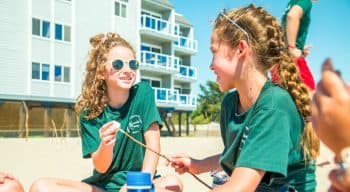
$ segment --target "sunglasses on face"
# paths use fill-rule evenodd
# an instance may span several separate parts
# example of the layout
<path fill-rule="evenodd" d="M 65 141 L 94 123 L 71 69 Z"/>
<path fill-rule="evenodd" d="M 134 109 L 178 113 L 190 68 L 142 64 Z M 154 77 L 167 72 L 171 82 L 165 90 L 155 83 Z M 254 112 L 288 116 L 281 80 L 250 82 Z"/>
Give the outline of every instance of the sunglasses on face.
<path fill-rule="evenodd" d="M 138 61 L 133 59 L 134 60 L 129 60 L 129 62 L 125 62 L 120 59 L 116 59 L 118 60 L 114 60 L 112 63 L 112 65 L 113 69 L 117 70 L 121 70 L 123 68 L 124 64 L 124 63 L 128 63 L 129 64 L 129 68 L 133 70 L 137 70 L 139 67 L 139 63 Z"/>

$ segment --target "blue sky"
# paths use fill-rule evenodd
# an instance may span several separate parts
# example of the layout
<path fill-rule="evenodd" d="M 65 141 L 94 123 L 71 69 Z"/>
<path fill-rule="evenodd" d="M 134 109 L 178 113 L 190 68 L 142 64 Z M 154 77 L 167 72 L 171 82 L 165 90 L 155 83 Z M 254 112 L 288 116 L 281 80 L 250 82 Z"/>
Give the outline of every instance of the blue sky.
<path fill-rule="evenodd" d="M 307 59 L 316 80 L 319 81 L 321 73 L 320 74 L 321 65 L 326 57 L 331 57 L 335 68 L 340 70 L 344 79 L 348 84 L 350 80 L 350 4 L 349 0 L 320 0 L 313 4 L 311 15 L 311 23 L 306 44 L 313 46 Z M 215 76 L 209 68 L 211 61 L 211 54 L 209 48 L 210 35 L 212 28 L 211 21 L 215 19 L 220 10 L 224 8 L 228 9 L 245 6 L 251 3 L 262 6 L 274 16 L 281 20 L 282 15 L 289 0 L 257 0 L 253 1 L 241 0 L 203 0 L 199 1 L 181 0 L 170 0 L 174 6 L 176 11 L 186 17 L 194 26 L 195 37 L 198 41 L 198 53 L 192 59 L 192 64 L 198 68 L 198 81 L 193 87 L 195 92 L 199 94 L 199 84 L 203 84 L 208 80 L 215 81 Z"/>

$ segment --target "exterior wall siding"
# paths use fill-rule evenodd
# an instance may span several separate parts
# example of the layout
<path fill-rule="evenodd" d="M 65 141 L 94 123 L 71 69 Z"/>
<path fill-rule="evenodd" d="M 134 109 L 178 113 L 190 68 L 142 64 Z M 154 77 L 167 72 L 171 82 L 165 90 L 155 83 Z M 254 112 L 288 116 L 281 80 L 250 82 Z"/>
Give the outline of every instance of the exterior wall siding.
<path fill-rule="evenodd" d="M 71 12 L 72 7 L 71 3 L 66 2 L 61 0 L 55 0 L 55 21 L 64 24 L 71 24 L 72 22 L 72 10 Z"/>
<path fill-rule="evenodd" d="M 66 93 L 70 93 L 70 87 L 71 85 L 67 83 L 54 83 L 54 93 L 55 97 L 70 98 L 71 98 L 71 95 L 70 95 Z"/>
<path fill-rule="evenodd" d="M 28 81 L 27 72 L 30 68 L 27 62 L 27 33 L 29 33 L 29 27 L 27 23 L 27 17 L 28 9 L 27 11 L 28 2 L 20 0 L 1 0 L 0 3 L 0 65 L 1 72 L 0 79 L 0 94 L 15 94 L 22 95 L 26 94 L 27 90 L 26 82 Z"/>
<path fill-rule="evenodd" d="M 39 81 L 33 81 L 32 84 L 31 89 L 32 87 L 31 91 L 31 95 L 35 96 L 39 96 L 48 97 L 50 96 L 50 84 L 49 82 Z"/>

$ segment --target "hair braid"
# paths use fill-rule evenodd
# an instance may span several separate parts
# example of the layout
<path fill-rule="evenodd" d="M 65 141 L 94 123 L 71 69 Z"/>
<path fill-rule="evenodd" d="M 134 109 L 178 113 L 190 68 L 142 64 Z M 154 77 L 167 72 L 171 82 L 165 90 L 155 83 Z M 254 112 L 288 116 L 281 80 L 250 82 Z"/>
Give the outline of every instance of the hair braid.
<path fill-rule="evenodd" d="M 281 86 L 289 92 L 298 110 L 303 117 L 306 123 L 303 131 L 303 135 L 301 139 L 301 145 L 303 149 L 305 159 L 315 159 L 319 152 L 319 141 L 310 124 L 306 120 L 311 114 L 311 99 L 307 88 L 300 78 L 296 67 L 293 60 L 287 51 L 284 35 L 283 31 L 276 18 L 267 13 L 262 7 L 257 7 L 253 5 L 246 6 L 248 7 L 230 11 L 227 15 L 249 34 L 249 43 L 256 54 L 258 63 L 266 71 L 272 68 L 273 65 L 278 64 Z M 232 47 L 236 47 L 240 39 L 244 39 L 244 33 L 233 26 L 228 26 L 226 21 L 222 18 L 219 17 L 216 22 L 214 29 L 218 36 L 224 40 L 229 40 Z"/>

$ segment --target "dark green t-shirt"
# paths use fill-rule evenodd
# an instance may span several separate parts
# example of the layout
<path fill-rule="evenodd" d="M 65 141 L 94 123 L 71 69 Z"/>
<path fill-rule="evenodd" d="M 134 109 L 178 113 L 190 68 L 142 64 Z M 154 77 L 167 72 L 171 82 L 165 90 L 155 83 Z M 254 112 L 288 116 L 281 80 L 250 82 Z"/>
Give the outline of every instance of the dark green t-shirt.
<path fill-rule="evenodd" d="M 297 5 L 301 7 L 303 11 L 303 13 L 302 17 L 300 21 L 298 33 L 297 35 L 296 46 L 298 49 L 303 50 L 304 48 L 308 32 L 309 27 L 311 20 L 311 12 L 312 4 L 311 0 L 290 0 L 289 2 L 282 18 L 282 24 L 285 28 L 286 26 L 287 14 L 294 5 Z"/>
<path fill-rule="evenodd" d="M 91 153 L 96 151 L 98 148 L 100 143 L 99 130 L 105 123 L 115 120 L 121 124 L 121 128 L 127 132 L 139 141 L 145 144 L 144 134 L 148 129 L 150 125 L 154 122 L 161 124 L 161 120 L 155 103 L 154 92 L 148 84 L 141 82 L 131 88 L 129 97 L 126 103 L 119 109 L 115 109 L 109 106 L 106 106 L 103 112 L 95 119 L 86 119 L 81 114 L 81 127 L 82 147 L 83 157 L 87 158 L 91 157 Z M 111 165 L 105 173 L 101 174 L 94 170 L 92 176 L 82 181 L 102 188 L 108 191 L 117 191 L 126 183 L 126 171 L 140 171 L 143 163 L 145 150 L 139 145 L 125 136 L 120 132 L 118 132 L 113 152 L 113 157 Z"/>
<path fill-rule="evenodd" d="M 239 101 L 239 96 L 237 91 L 230 92 L 225 97 L 222 103 L 221 116 L 221 133 L 224 145 L 224 150 L 221 156 L 220 161 L 222 167 L 227 174 L 231 175 L 235 167 L 246 167 L 255 169 L 264 170 L 266 173 L 262 181 L 258 186 L 257 191 L 279 191 L 283 186 L 288 185 L 295 188 L 299 191 L 314 191 L 316 186 L 315 175 L 315 167 L 314 162 L 305 162 L 300 144 L 300 140 L 304 125 L 302 116 L 298 112 L 297 108 L 288 92 L 268 80 L 265 84 L 256 102 L 250 109 L 243 113 L 238 114 L 237 109 L 237 105 Z"/>

